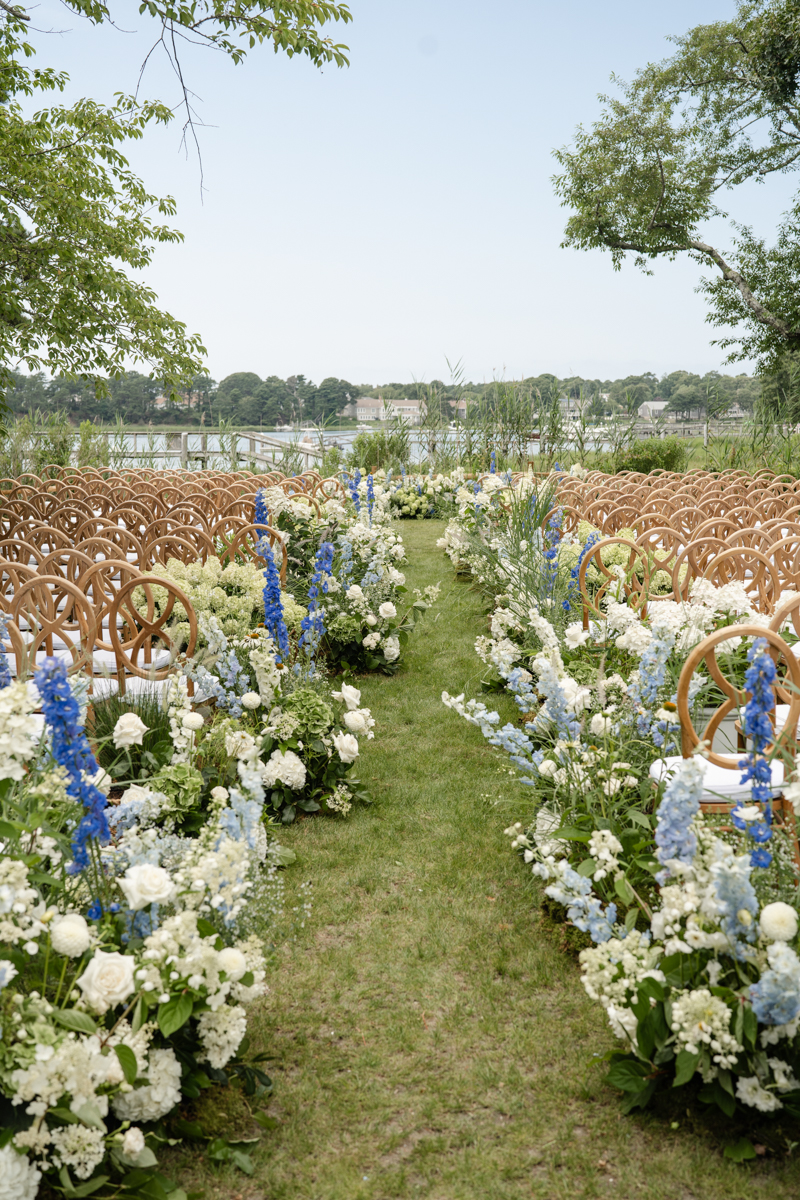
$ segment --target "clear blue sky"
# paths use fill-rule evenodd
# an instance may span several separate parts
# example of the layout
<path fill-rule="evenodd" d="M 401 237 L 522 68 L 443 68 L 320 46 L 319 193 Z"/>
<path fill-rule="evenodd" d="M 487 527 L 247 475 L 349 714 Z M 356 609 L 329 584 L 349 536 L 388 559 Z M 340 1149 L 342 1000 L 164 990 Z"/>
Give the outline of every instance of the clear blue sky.
<path fill-rule="evenodd" d="M 352 0 L 353 23 L 332 32 L 351 47 L 351 67 L 317 69 L 260 48 L 240 68 L 210 51 L 189 51 L 183 61 L 207 128 L 200 133 L 206 189 L 201 202 L 197 157 L 181 153 L 179 122 L 135 147 L 130 160 L 152 191 L 176 196 L 183 245 L 160 250 L 146 277 L 165 307 L 203 337 L 215 379 L 239 369 L 283 376 L 301 371 L 316 381 L 333 374 L 357 383 L 446 377 L 445 357 L 463 359 L 468 379 L 550 372 L 605 378 L 683 368 L 700 372 L 722 367 L 702 297 L 694 293 L 700 270 L 690 262 L 657 265 L 654 277 L 644 278 L 632 265 L 615 274 L 607 256 L 560 249 L 565 214 L 551 192 L 552 148 L 569 142 L 576 124 L 594 120 L 612 71 L 629 78 L 636 67 L 669 53 L 666 35 L 732 14 L 733 0 L 675 0 L 667 6 L 628 0 L 508 1 L 502 5 L 465 0 Z M 74 92 L 108 100 L 116 90 L 131 91 L 156 26 L 120 12 L 119 25 L 142 33 L 94 30 L 52 0 L 44 0 L 35 23 L 61 32 L 36 35 L 39 59 L 70 71 Z M 751 191 L 737 211 L 766 231 L 785 202 L 785 184 Z M 178 90 L 164 64 L 157 61 L 145 76 L 143 92 L 174 104 Z"/>

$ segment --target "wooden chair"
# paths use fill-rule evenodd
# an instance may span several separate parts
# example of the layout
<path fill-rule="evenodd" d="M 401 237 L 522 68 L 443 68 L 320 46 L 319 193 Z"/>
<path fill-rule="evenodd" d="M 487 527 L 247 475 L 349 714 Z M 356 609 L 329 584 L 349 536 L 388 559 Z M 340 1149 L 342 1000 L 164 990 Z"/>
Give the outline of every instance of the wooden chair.
<path fill-rule="evenodd" d="M 288 557 L 286 544 L 280 532 L 270 526 L 250 525 L 239 531 L 230 546 L 231 561 L 236 561 L 243 558 L 247 561 L 260 562 L 264 561 L 257 548 L 262 537 L 266 537 L 272 548 L 279 545 L 281 549 L 281 565 L 279 569 L 281 585 L 285 584 L 287 571 Z"/>
<path fill-rule="evenodd" d="M 751 601 L 759 612 L 771 614 L 780 598 L 782 588 L 780 578 L 771 560 L 756 550 L 745 547 L 735 547 L 726 550 L 714 557 L 703 572 L 703 577 L 719 588 L 735 580 L 741 583 Z"/>
<path fill-rule="evenodd" d="M 650 565 L 646 552 L 634 542 L 620 537 L 610 537 L 598 541 L 585 555 L 579 571 L 578 584 L 583 603 L 583 629 L 589 629 L 590 611 L 598 618 L 603 618 L 601 602 L 606 596 L 615 595 L 620 587 L 629 606 L 645 615 L 649 591 Z M 602 559 L 603 551 L 615 545 L 621 545 L 629 550 L 627 562 L 619 571 L 606 566 Z M 597 571 L 602 581 L 595 587 L 590 588 L 587 582 L 587 573 L 591 567 Z"/>
<path fill-rule="evenodd" d="M 72 661 L 67 669 L 69 674 L 79 670 L 92 671 L 92 653 L 97 633 L 96 622 L 92 608 L 79 588 L 61 576 L 38 575 L 19 586 L 10 608 L 10 616 L 20 632 L 25 646 L 25 653 L 32 667 L 43 654 L 61 656 L 66 653 Z"/>
<path fill-rule="evenodd" d="M 187 595 L 169 579 L 144 575 L 127 582 L 121 586 L 109 612 L 109 635 L 116 657 L 118 690 L 121 696 L 130 688 L 141 690 L 142 685 L 133 683 L 137 680 L 153 682 L 166 679 L 173 670 L 178 656 L 184 651 L 187 658 L 194 653 L 197 636 L 197 622 L 193 607 Z M 177 604 L 183 607 L 190 630 L 188 644 L 182 648 L 169 628 Z M 163 608 L 157 601 L 156 587 L 167 596 Z M 113 689 L 105 687 L 106 694 Z"/>

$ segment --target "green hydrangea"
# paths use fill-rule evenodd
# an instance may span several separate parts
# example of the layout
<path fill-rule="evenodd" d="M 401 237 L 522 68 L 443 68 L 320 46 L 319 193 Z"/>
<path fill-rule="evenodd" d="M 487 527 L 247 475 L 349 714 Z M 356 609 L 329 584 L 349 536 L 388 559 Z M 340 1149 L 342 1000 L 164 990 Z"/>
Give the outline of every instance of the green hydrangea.
<path fill-rule="evenodd" d="M 202 775 L 187 763 L 178 763 L 162 767 L 158 773 L 147 780 L 147 786 L 152 790 L 160 792 L 168 797 L 170 802 L 169 811 L 180 813 L 187 812 L 197 806 L 202 788 Z"/>
<path fill-rule="evenodd" d="M 577 543 L 562 542 L 559 545 L 557 557 L 558 564 L 561 569 L 566 572 L 571 572 L 576 565 L 584 546 Z"/>
<path fill-rule="evenodd" d="M 292 714 L 299 722 L 298 734 L 302 739 L 311 736 L 320 736 L 328 732 L 334 724 L 334 713 L 332 707 L 310 688 L 298 688 L 282 704 L 283 710 Z"/>
<path fill-rule="evenodd" d="M 346 644 L 356 641 L 360 641 L 362 625 L 360 619 L 345 613 L 340 613 L 330 624 L 327 628 L 327 634 L 329 638 L 342 644 Z"/>
<path fill-rule="evenodd" d="M 284 620 L 288 630 L 295 633 L 299 634 L 301 630 L 301 623 L 307 612 L 307 609 L 295 601 L 294 597 L 289 592 L 282 592 L 281 597 Z"/>

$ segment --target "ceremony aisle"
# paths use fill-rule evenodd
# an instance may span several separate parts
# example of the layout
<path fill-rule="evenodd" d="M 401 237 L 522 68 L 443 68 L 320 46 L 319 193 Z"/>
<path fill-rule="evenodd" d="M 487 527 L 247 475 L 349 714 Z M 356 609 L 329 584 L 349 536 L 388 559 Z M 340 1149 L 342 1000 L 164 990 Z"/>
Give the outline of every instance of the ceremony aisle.
<path fill-rule="evenodd" d="M 481 687 L 473 640 L 487 629 L 481 601 L 468 582 L 454 582 L 449 562 L 436 546 L 443 521 L 404 522 L 410 588 L 443 581 L 442 599 L 412 637 L 406 665 L 398 675 L 357 680 L 381 736 L 364 747 L 358 770 L 377 802 L 354 809 L 347 820 L 314 816 L 281 831 L 280 838 L 299 858 L 286 874 L 288 908 L 311 899 L 310 917 L 281 948 L 271 992 L 252 1015 L 253 1048 L 270 1053 L 274 1093 L 265 1106 L 275 1125 L 253 1149 L 254 1175 L 197 1168 L 188 1150 L 174 1152 L 182 1184 L 204 1186 L 207 1196 L 237 1200 L 509 1200 L 615 1196 L 627 1200 L 735 1200 L 751 1196 L 795 1197 L 800 1186 L 800 1164 L 794 1157 L 735 1166 L 693 1117 L 665 1120 L 652 1113 L 622 1117 L 617 1095 L 602 1085 L 603 1064 L 593 1064 L 592 1053 L 614 1045 L 601 1008 L 585 997 L 575 959 L 561 945 L 561 930 L 538 916 L 536 883 L 510 851 L 504 828 L 530 811 L 525 791 L 477 730 L 441 705 L 442 688 L 476 695 Z M 216 1092 L 202 1118 L 245 1138 L 258 1132 L 237 1092 Z M 505 721 L 517 718 L 509 695 L 490 698 Z"/>

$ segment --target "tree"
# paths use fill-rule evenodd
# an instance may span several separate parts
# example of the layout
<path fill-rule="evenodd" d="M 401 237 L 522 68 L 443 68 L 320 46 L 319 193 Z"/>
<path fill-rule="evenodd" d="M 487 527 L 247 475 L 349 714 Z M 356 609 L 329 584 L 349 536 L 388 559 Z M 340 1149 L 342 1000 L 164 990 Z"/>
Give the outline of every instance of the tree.
<path fill-rule="evenodd" d="M 609 251 L 616 270 L 630 253 L 648 274 L 654 259 L 685 254 L 716 272 L 699 285 L 709 298 L 709 323 L 735 328 L 714 343 L 731 350 L 727 359 L 758 358 L 762 366 L 775 362 L 785 350 L 800 349 L 800 292 L 795 285 L 800 266 L 799 197 L 778 224 L 773 246 L 733 219 L 730 249 L 711 244 L 704 231 L 711 221 L 727 217 L 724 194 L 752 180 L 761 182 L 773 174 L 795 171 L 800 163 L 800 0 L 741 0 L 733 20 L 698 26 L 674 40 L 678 51 L 670 58 L 643 68 L 616 98 L 603 97 L 605 112 L 589 131 L 579 126 L 573 146 L 555 152 L 564 172 L 553 179 L 557 193 L 572 210 L 562 245 Z"/>
<path fill-rule="evenodd" d="M 3 1 L 0 25 L 0 384 L 9 383 L 14 363 L 79 380 L 122 377 L 127 362 L 142 363 L 173 388 L 189 383 L 202 369 L 203 344 L 180 321 L 159 309 L 154 292 L 128 275 L 148 267 L 156 244 L 181 241 L 181 234 L 156 219 L 174 215 L 174 200 L 152 196 L 130 169 L 120 147 L 143 136 L 148 124 L 172 121 L 176 111 L 156 102 L 141 103 L 134 97 L 119 96 L 111 108 L 85 98 L 69 107 L 54 105 L 28 117 L 31 97 L 64 90 L 68 77 L 55 71 L 32 69 L 23 63 L 35 50 L 25 38 L 28 14 Z M 159 39 L 184 80 L 175 47 L 190 41 L 215 48 L 239 62 L 256 43 L 271 42 L 276 52 L 304 55 L 317 64 L 346 64 L 345 48 L 322 36 L 321 29 L 329 20 L 350 21 L 347 6 L 326 0 L 187 0 L 178 7 L 163 0 L 145 0 L 138 11 L 158 21 Z M 69 7 L 95 24 L 113 20 L 111 10 L 102 0 L 66 0 Z M 186 128 L 193 130 L 193 115 L 185 86 L 183 104 Z"/>

